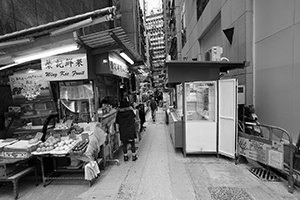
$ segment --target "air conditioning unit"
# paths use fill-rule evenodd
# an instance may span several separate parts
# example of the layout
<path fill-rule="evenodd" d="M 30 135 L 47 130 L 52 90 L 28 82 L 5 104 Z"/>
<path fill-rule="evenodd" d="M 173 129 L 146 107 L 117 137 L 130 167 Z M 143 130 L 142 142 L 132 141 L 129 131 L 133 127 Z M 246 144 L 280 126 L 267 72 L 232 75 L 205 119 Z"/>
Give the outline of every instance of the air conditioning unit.
<path fill-rule="evenodd" d="M 214 46 L 212 47 L 205 52 L 205 61 L 220 61 L 222 53 L 223 53 L 223 48 L 219 46 Z"/>

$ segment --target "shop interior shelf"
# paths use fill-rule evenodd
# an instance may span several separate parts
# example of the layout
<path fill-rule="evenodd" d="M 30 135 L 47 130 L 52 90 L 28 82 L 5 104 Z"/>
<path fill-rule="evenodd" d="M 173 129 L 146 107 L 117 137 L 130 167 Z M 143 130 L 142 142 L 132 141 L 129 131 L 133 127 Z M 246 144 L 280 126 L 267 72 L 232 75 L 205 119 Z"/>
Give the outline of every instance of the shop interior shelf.
<path fill-rule="evenodd" d="M 58 113 L 54 112 L 53 113 L 43 114 L 28 115 L 23 115 L 19 118 L 24 119 L 29 119 L 33 118 L 48 117 L 50 115 L 54 115 Z"/>

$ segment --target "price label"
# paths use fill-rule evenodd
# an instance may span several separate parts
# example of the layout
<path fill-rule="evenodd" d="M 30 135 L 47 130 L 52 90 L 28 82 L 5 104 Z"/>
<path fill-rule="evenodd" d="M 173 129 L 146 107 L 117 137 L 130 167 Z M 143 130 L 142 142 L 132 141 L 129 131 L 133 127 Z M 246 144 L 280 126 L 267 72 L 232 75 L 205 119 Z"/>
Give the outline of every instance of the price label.
<path fill-rule="evenodd" d="M 87 133 L 82 133 L 81 135 L 82 141 L 85 141 L 89 139 L 89 134 Z"/>
<path fill-rule="evenodd" d="M 43 134 L 42 132 L 37 132 L 34 138 L 38 140 L 40 140 L 42 138 Z"/>
<path fill-rule="evenodd" d="M 54 138 L 59 140 L 60 142 L 61 138 L 61 135 L 58 133 L 54 133 L 53 136 Z"/>
<path fill-rule="evenodd" d="M 69 136 L 69 139 L 74 139 L 75 140 L 76 139 L 76 135 L 73 131 Z"/>

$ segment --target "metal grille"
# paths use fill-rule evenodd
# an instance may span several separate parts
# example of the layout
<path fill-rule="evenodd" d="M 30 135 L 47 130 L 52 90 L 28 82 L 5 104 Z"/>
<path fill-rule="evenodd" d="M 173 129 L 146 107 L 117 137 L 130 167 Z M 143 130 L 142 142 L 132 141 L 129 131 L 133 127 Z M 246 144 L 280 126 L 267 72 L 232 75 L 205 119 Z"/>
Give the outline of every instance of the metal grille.
<path fill-rule="evenodd" d="M 251 167 L 250 172 L 260 179 L 264 181 L 281 181 L 281 180 L 277 175 L 266 169 L 262 168 L 252 168 Z"/>

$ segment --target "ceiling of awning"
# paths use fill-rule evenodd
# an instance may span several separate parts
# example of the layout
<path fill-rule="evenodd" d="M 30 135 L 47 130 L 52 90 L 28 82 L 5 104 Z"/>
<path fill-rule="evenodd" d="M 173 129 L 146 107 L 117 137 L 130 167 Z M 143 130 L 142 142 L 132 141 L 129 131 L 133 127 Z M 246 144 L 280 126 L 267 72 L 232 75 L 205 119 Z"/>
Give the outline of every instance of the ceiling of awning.
<path fill-rule="evenodd" d="M 5 34 L 0 36 L 0 42 L 4 41 L 13 40 L 17 38 L 21 38 L 31 36 L 38 36 L 42 34 L 44 34 L 43 35 L 48 33 L 53 29 L 72 24 L 89 18 L 92 17 L 92 18 L 112 13 L 114 16 L 115 12 L 114 14 L 116 8 L 113 6 L 114 7 L 109 7 L 93 11 L 62 19 L 44 24 L 26 29 Z"/>
<path fill-rule="evenodd" d="M 100 16 L 112 15 L 112 18 L 119 17 L 115 15 L 115 6 L 98 10 L 63 19 L 34 27 L 6 34 L 0 36 L 0 43 L 2 43 L 0 50 L 0 67 L 12 62 L 12 57 L 18 56 L 20 54 L 27 54 L 32 49 L 38 49 L 42 47 L 44 49 L 50 48 L 54 45 L 62 44 L 66 41 L 71 40 L 80 44 L 84 48 L 92 50 L 92 54 L 95 54 L 113 51 L 118 53 L 123 51 L 125 53 L 135 62 L 132 66 L 143 65 L 144 63 L 142 56 L 137 52 L 133 44 L 122 27 L 117 27 L 97 32 L 81 35 L 84 31 L 79 31 L 73 29 L 66 33 L 58 36 L 52 36 L 53 31 L 74 25 L 75 23 L 79 23 L 86 19 L 98 20 Z M 18 42 L 29 39 L 28 43 L 13 43 Z M 6 47 L 3 47 L 8 42 L 10 46 Z M 90 26 L 87 25 L 83 27 Z"/>
<path fill-rule="evenodd" d="M 131 55 L 132 59 L 138 62 L 142 61 L 142 58 L 140 54 L 136 51 L 134 46 L 133 44 L 122 27 L 115 27 L 117 28 L 110 29 L 103 31 L 90 34 L 82 36 L 79 36 L 80 41 L 85 45 L 92 49 L 107 48 L 105 47 L 112 49 L 119 49 L 121 52 L 122 50 Z"/>

